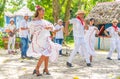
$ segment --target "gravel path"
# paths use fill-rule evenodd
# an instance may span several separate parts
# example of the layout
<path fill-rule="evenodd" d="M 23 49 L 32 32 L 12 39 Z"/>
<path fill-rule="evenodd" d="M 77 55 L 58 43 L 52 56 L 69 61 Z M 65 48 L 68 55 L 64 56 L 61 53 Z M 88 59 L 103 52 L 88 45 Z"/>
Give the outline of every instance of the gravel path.
<path fill-rule="evenodd" d="M 49 70 L 51 74 L 50 76 L 44 75 L 41 77 L 36 77 L 36 75 L 32 75 L 33 70 L 36 65 L 37 61 L 36 59 L 29 60 L 27 59 L 23 59 L 25 60 L 20 59 L 20 53 L 19 51 L 17 55 L 8 55 L 6 51 L 1 49 L 0 52 L 0 79 L 74 79 L 74 77 L 78 77 L 80 79 L 120 79 L 120 60 L 117 60 L 117 55 L 115 52 L 113 55 L 113 60 L 106 60 L 107 52 L 103 51 L 95 51 L 97 52 L 97 56 L 95 57 L 93 62 L 92 63 L 92 67 L 87 67 L 85 62 L 83 58 L 77 54 L 73 61 L 73 63 L 74 67 L 70 68 L 66 66 L 66 62 L 68 58 L 68 56 L 60 56 L 58 60 L 58 62 L 54 63 L 49 63 Z M 40 70 L 42 72 L 44 63 Z"/>

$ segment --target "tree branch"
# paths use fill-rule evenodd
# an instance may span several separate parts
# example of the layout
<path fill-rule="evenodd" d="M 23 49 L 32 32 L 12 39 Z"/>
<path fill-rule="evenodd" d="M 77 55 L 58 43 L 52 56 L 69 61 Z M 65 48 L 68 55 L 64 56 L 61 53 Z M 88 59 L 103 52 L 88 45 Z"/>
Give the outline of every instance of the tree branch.
<path fill-rule="evenodd" d="M 72 0 L 68 0 L 67 3 L 65 11 L 65 16 L 64 21 L 65 23 L 68 19 L 69 21 L 70 16 L 70 12 Z"/>
<path fill-rule="evenodd" d="M 65 2 L 65 0 L 63 0 L 61 4 L 61 6 L 63 6 Z"/>

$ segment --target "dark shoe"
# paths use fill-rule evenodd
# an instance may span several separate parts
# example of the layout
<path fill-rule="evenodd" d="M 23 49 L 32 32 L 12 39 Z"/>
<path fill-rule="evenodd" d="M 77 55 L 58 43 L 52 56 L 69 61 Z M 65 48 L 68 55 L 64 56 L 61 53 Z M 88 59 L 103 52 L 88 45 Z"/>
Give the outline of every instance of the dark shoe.
<path fill-rule="evenodd" d="M 63 55 L 61 52 L 59 55 Z"/>
<path fill-rule="evenodd" d="M 33 73 L 33 75 L 36 74 L 36 76 L 42 76 L 42 74 L 39 74 L 39 71 L 38 74 L 36 70 L 34 70 Z"/>
<path fill-rule="evenodd" d="M 66 65 L 69 67 L 73 67 L 71 63 L 67 62 Z"/>
<path fill-rule="evenodd" d="M 108 60 L 113 60 L 109 57 L 107 57 Z"/>
<path fill-rule="evenodd" d="M 32 57 L 26 57 L 26 59 L 30 60 L 34 58 Z"/>
<path fill-rule="evenodd" d="M 25 59 L 25 57 L 21 57 L 21 59 Z"/>
<path fill-rule="evenodd" d="M 96 34 L 95 33 L 95 37 L 98 37 L 100 35 Z"/>
<path fill-rule="evenodd" d="M 13 54 L 16 52 L 12 51 L 10 52 Z"/>
<path fill-rule="evenodd" d="M 36 70 L 34 70 L 33 73 L 33 75 L 36 74 Z"/>
<path fill-rule="evenodd" d="M 87 66 L 90 67 L 91 67 L 91 63 L 87 63 Z"/>
<path fill-rule="evenodd" d="M 117 59 L 120 60 L 120 58 Z"/>
<path fill-rule="evenodd" d="M 8 51 L 8 54 L 12 54 L 12 52 L 10 51 Z"/>
<path fill-rule="evenodd" d="M 51 75 L 48 70 L 49 69 L 44 69 L 43 72 L 43 74 L 50 75 Z"/>
<path fill-rule="evenodd" d="M 36 74 L 36 76 L 42 76 L 42 74 Z"/>
<path fill-rule="evenodd" d="M 11 51 L 13 55 L 15 55 L 15 51 Z"/>

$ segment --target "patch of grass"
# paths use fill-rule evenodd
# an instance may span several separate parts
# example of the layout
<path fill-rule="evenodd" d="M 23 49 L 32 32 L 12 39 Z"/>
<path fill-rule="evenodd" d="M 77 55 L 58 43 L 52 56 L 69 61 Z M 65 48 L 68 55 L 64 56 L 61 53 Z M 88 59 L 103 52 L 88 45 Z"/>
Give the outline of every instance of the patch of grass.
<path fill-rule="evenodd" d="M 65 42 L 67 45 L 68 46 L 72 48 L 74 47 L 74 43 L 73 36 L 67 36 L 69 37 L 65 37 Z"/>
<path fill-rule="evenodd" d="M 11 61 L 8 59 L 4 60 L 3 63 L 6 63 Z"/>
<path fill-rule="evenodd" d="M 120 76 L 117 76 L 116 79 L 120 79 Z"/>
<path fill-rule="evenodd" d="M 72 41 L 70 42 L 65 43 L 72 48 L 74 47 L 74 42 Z"/>

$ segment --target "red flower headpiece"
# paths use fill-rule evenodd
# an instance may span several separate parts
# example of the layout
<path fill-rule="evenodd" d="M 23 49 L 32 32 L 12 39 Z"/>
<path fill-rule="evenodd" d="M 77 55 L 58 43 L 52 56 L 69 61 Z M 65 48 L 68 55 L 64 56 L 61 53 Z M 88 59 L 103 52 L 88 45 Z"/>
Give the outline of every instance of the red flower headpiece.
<path fill-rule="evenodd" d="M 35 7 L 35 10 L 37 10 L 42 7 L 38 5 Z"/>

